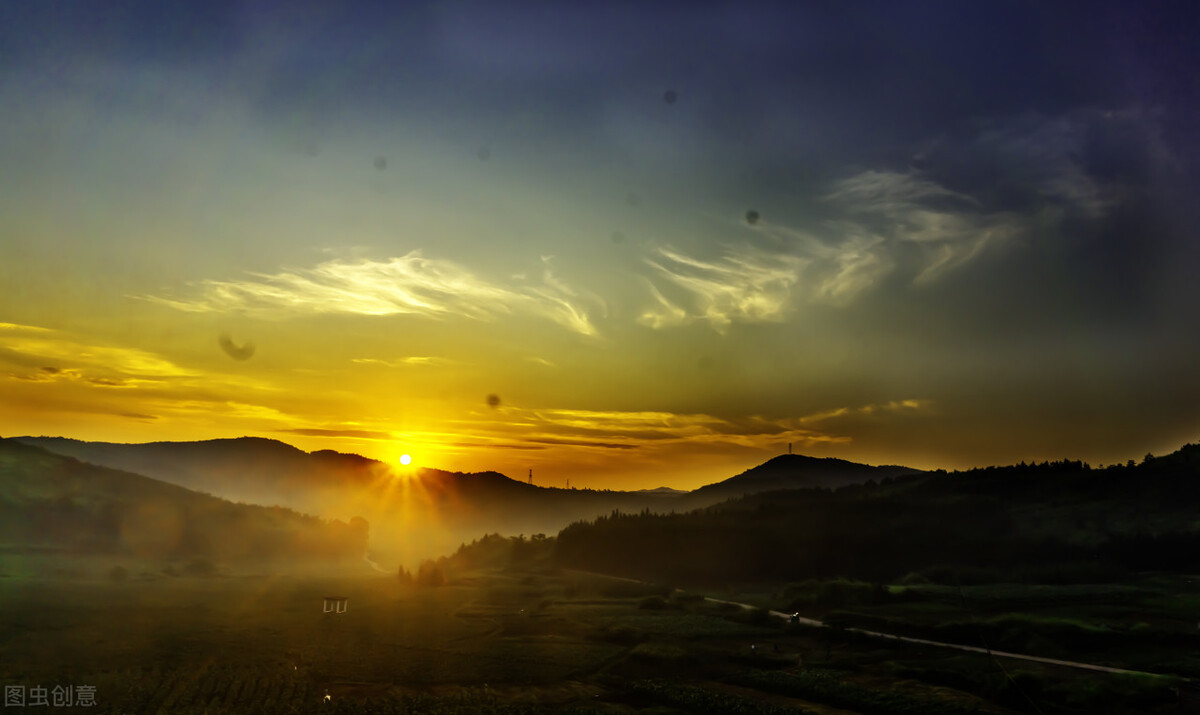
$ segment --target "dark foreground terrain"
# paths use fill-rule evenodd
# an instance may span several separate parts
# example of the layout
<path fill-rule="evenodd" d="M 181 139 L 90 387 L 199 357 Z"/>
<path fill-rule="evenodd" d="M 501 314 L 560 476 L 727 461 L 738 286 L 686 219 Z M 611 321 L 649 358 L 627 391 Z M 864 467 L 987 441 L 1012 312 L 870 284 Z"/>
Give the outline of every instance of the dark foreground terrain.
<path fill-rule="evenodd" d="M 50 702 L 55 688 L 94 687 L 95 712 L 168 713 L 235 712 L 601 712 L 639 710 L 663 712 L 959 713 L 1179 712 L 1175 688 L 1182 679 L 1106 674 L 870 638 L 839 628 L 813 628 L 662 587 L 563 571 L 480 571 L 455 577 L 441 587 L 414 587 L 384 575 L 312 577 L 253 575 L 172 576 L 129 569 L 127 575 L 24 571 L 9 562 L 0 578 L 0 680 L 9 698 L 23 697 L 27 709 L 53 710 L 55 705 L 32 706 L 39 687 Z M 811 602 L 805 614 L 902 626 L 928 636 L 931 620 L 962 618 L 955 605 L 931 588 L 895 605 L 851 605 L 854 588 L 843 584 L 808 593 L 798 589 L 715 595 L 768 605 L 785 600 Z M 1069 593 L 1021 588 L 1021 593 L 975 592 L 980 618 L 1003 620 L 1006 598 L 1027 613 L 1069 606 Z M 1165 614 L 1194 605 L 1194 598 L 1171 594 L 1171 583 L 1157 582 L 1152 590 L 1120 591 L 1121 608 L 1140 598 Z M 1101 648 L 1105 662 L 1144 664 L 1132 652 L 1147 650 L 1142 641 L 1113 639 Z M 322 613 L 322 596 L 348 596 L 348 610 L 342 614 Z M 1169 647 L 1159 655 L 1186 660 L 1188 653 Z M 1010 641 L 1036 617 L 1010 626 Z"/>

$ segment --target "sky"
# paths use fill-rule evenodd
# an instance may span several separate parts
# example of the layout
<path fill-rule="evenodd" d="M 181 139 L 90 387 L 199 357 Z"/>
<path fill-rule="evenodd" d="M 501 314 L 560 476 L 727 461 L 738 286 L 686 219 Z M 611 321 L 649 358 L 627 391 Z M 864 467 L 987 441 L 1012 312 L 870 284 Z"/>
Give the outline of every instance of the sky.
<path fill-rule="evenodd" d="M 255 436 L 431 467 L 496 471 L 544 485 L 622 489 L 702 486 L 787 452 L 926 468 L 956 468 L 1068 457 L 1101 465 L 1173 450 L 1200 437 L 1200 263 L 1197 135 L 1200 16 L 1185 3 L 886 2 L 328 3 L 189 0 L 57 1 L 0 4 L 0 435 L 133 442 Z"/>

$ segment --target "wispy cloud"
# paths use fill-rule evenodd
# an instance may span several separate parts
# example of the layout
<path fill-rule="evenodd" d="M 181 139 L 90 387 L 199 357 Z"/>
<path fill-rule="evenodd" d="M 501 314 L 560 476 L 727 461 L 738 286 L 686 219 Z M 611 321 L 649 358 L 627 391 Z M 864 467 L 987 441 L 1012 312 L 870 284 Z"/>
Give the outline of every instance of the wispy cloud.
<path fill-rule="evenodd" d="M 895 415 L 914 414 L 922 412 L 928 412 L 932 406 L 932 401 L 925 399 L 911 399 L 893 400 L 883 403 L 874 403 L 852 407 L 846 407 L 836 408 L 803 416 L 796 420 L 797 424 L 804 425 L 812 425 L 846 418 L 885 415 Z"/>
<path fill-rule="evenodd" d="M 657 284 L 650 284 L 655 304 L 645 309 L 639 319 L 642 324 L 657 328 L 698 320 L 706 321 L 720 332 L 733 322 L 765 322 L 782 320 L 786 313 L 792 291 L 799 278 L 799 272 L 806 262 L 803 258 L 785 254 L 770 254 L 749 248 L 738 251 L 729 250 L 720 259 L 709 261 L 698 259 L 672 248 L 659 248 L 646 261 L 665 282 L 682 295 L 676 300 L 668 299 Z"/>
<path fill-rule="evenodd" d="M 407 356 L 394 359 L 364 358 L 352 358 L 351 363 L 366 365 L 376 365 L 393 368 L 407 366 L 442 366 L 456 364 L 456 361 L 441 356 Z"/>
<path fill-rule="evenodd" d="M 685 414 L 656 411 L 604 411 L 548 409 L 529 411 L 526 417 L 532 428 L 524 440 L 531 442 L 612 448 L 632 448 L 649 444 L 664 445 L 672 443 L 723 444 L 756 448 L 787 441 L 808 445 L 850 442 L 850 437 L 825 432 L 794 419 L 773 419 L 757 416 L 738 418 L 723 418 L 705 414 Z"/>
<path fill-rule="evenodd" d="M 389 432 L 355 429 L 300 428 L 280 429 L 278 432 L 309 436 L 336 438 L 351 438 L 375 440 L 393 440 L 393 435 Z"/>
<path fill-rule="evenodd" d="M 1027 228 L 1026 220 L 1011 213 L 985 211 L 976 199 L 948 189 L 914 171 L 902 173 L 870 170 L 837 182 L 823 200 L 842 208 L 850 218 L 829 225 L 835 237 L 839 230 L 849 239 L 848 248 L 878 266 L 894 266 L 891 254 L 903 245 L 916 248 L 920 254 L 912 281 L 916 283 L 927 283 L 975 258 L 988 245 L 1007 241 Z"/>
<path fill-rule="evenodd" d="M 639 445 L 627 443 L 621 443 L 605 442 L 590 440 L 574 439 L 552 438 L 532 438 L 526 441 L 535 444 L 552 445 L 580 446 L 584 447 L 606 449 L 636 449 Z"/>
<path fill-rule="evenodd" d="M 285 423 L 294 419 L 258 400 L 265 395 L 278 396 L 280 391 L 272 385 L 244 375 L 205 371 L 179 365 L 163 355 L 140 349 L 96 342 L 58 330 L 0 323 L 0 377 L 37 391 L 33 403 L 41 411 L 86 414 L 116 414 L 138 420 L 173 419 L 185 421 L 232 418 Z"/>
<path fill-rule="evenodd" d="M 184 311 L 207 313 L 243 312 L 272 317 L 304 314 L 419 315 L 433 318 L 460 317 L 477 320 L 492 320 L 504 315 L 522 313 L 546 318 L 578 333 L 591 336 L 598 332 L 592 321 L 588 301 L 558 278 L 550 269 L 550 260 L 543 257 L 543 276 L 540 284 L 509 288 L 489 282 L 450 261 L 424 257 L 419 250 L 385 260 L 327 261 L 314 267 L 271 274 L 255 273 L 244 280 L 227 281 L 207 280 L 198 284 L 200 296 L 189 299 L 176 299 L 159 296 L 141 296 L 146 299 Z"/>
<path fill-rule="evenodd" d="M 733 323 L 775 322 L 786 320 L 793 308 L 806 302 L 845 306 L 898 269 L 910 270 L 912 283 L 928 283 L 975 258 L 989 245 L 1004 243 L 1028 228 L 1028 221 L 1011 213 L 985 211 L 977 199 L 950 189 L 914 171 L 905 173 L 869 170 L 836 182 L 820 200 L 839 214 L 809 232 L 776 223 L 762 225 L 761 232 L 777 244 L 770 250 L 749 247 L 729 248 L 717 259 L 703 260 L 673 248 L 658 248 L 645 261 L 654 270 L 648 285 L 651 301 L 638 318 L 640 324 L 661 329 L 704 320 L 720 333 Z"/>
<path fill-rule="evenodd" d="M 1111 132 L 1113 126 L 1125 128 L 1139 124 L 1143 119 L 1139 113 L 1089 111 L 1048 118 L 1034 113 L 993 123 L 967 147 L 959 147 L 959 151 L 986 152 L 984 160 L 1006 185 L 1021 184 L 1025 192 L 1032 192 L 1078 215 L 1092 219 L 1101 218 L 1116 202 L 1116 194 L 1088 171 L 1086 163 L 1104 152 L 1102 136 Z"/>
<path fill-rule="evenodd" d="M 19 324 L 0 322 L 0 332 L 11 332 L 9 333 L 20 332 L 47 333 L 54 332 L 50 329 L 42 327 Z"/>
<path fill-rule="evenodd" d="M 200 376 L 198 371 L 180 366 L 161 356 L 147 351 L 120 346 L 102 345 L 83 341 L 50 329 L 4 323 L 0 325 L 0 349 L 9 354 L 9 363 L 41 365 L 40 376 L 55 379 L 105 379 L 130 383 Z"/>

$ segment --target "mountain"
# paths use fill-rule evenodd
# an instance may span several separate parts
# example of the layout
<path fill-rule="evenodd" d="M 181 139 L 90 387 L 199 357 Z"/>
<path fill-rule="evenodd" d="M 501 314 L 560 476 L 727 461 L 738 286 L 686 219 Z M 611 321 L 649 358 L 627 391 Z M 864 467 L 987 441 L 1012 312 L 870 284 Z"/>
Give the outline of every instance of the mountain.
<path fill-rule="evenodd" d="M 537 487 L 494 472 L 465 473 L 428 469 L 398 471 L 381 462 L 356 455 L 324 450 L 307 453 L 279 441 L 248 437 L 191 442 L 165 442 L 134 444 L 86 442 L 58 437 L 18 437 L 13 440 L 98 465 L 139 473 L 173 484 L 243 502 L 286 507 L 330 518 L 365 517 L 372 525 L 372 550 L 377 561 L 393 558 L 410 563 L 447 552 L 486 533 L 553 533 L 573 522 L 616 510 L 670 509 L 675 498 L 662 494 Z"/>
<path fill-rule="evenodd" d="M 194 490 L 214 494 L 230 500 L 269 505 L 276 504 L 305 511 L 319 512 L 344 488 L 367 486 L 383 464 L 359 456 L 323 451 L 309 454 L 280 441 L 250 437 L 189 442 L 159 442 L 136 444 L 89 442 L 59 437 L 16 437 L 16 441 L 94 464 L 144 475 Z"/>
<path fill-rule="evenodd" d="M 820 458 L 789 454 L 778 456 L 731 478 L 698 488 L 685 497 L 683 503 L 689 508 L 711 505 L 727 499 L 768 491 L 820 488 L 836 489 L 844 486 L 920 473 L 920 470 L 901 466 L 872 466 L 834 458 Z"/>
<path fill-rule="evenodd" d="M 237 504 L 137 474 L 90 464 L 10 439 L 0 440 L 0 547 L 9 552 L 46 551 L 79 554 L 110 554 L 169 560 L 205 557 L 214 560 L 304 558 L 360 560 L 366 551 L 367 523 L 360 519 L 349 522 L 327 521 L 281 508 Z"/>
<path fill-rule="evenodd" d="M 763 491 L 841 486 L 918 472 L 904 467 L 875 467 L 842 460 L 783 455 L 728 479 L 688 493 L 664 487 L 633 492 L 538 487 L 491 471 L 471 474 L 430 469 L 399 471 L 377 460 L 325 450 L 308 453 L 276 440 L 248 437 L 191 442 L 162 442 L 139 444 L 85 442 L 57 437 L 19 437 L 17 441 L 102 466 L 124 470 L 235 501 L 281 506 L 329 518 L 365 517 L 372 526 L 372 548 L 377 561 L 394 557 L 406 563 L 445 553 L 486 533 L 519 534 L 554 533 L 574 522 L 613 512 L 664 512 L 688 510 Z"/>
<path fill-rule="evenodd" d="M 648 579 L 722 583 L 728 581 L 800 581 L 841 576 L 883 582 L 911 574 L 953 573 L 987 581 L 1086 582 L 1134 571 L 1195 572 L 1195 554 L 1200 552 L 1200 525 L 1194 507 L 1200 500 L 1200 445 L 1188 445 L 1169 455 L 1097 470 L 1072 460 L 951 472 L 923 472 L 829 490 L 764 491 L 687 513 L 609 515 L 565 528 L 556 538 L 555 559 L 558 566 Z"/>

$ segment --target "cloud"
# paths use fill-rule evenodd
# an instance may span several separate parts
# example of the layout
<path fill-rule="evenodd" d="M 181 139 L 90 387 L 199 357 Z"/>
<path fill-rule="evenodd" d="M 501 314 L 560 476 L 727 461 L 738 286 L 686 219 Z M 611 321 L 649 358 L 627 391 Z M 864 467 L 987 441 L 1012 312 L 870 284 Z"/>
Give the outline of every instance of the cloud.
<path fill-rule="evenodd" d="M 874 403 L 853 407 L 842 407 L 806 415 L 797 419 L 797 424 L 808 425 L 845 418 L 878 415 L 895 414 L 910 414 L 920 412 L 928 412 L 932 406 L 932 401 L 927 399 L 911 399 L 894 400 L 883 403 Z"/>
<path fill-rule="evenodd" d="M 158 419 L 156 416 L 147 414 L 123 412 L 118 414 L 118 416 L 141 421 L 152 421 Z"/>
<path fill-rule="evenodd" d="M 655 274 L 647 279 L 651 302 L 638 317 L 638 323 L 658 329 L 705 321 L 720 333 L 733 323 L 782 322 L 798 304 L 813 303 L 846 306 L 896 272 L 915 285 L 929 283 L 977 258 L 988 246 L 1005 244 L 1029 229 L 1033 221 L 1008 212 L 988 212 L 976 198 L 952 190 L 915 170 L 904 172 L 867 170 L 836 182 L 818 200 L 835 214 L 808 231 L 773 222 L 762 226 L 759 233 L 775 241 L 771 250 L 750 247 L 726 248 L 720 258 L 706 261 L 672 248 L 658 248 L 646 261 Z"/>
<path fill-rule="evenodd" d="M 822 199 L 844 210 L 848 218 L 828 224 L 834 232 L 849 237 L 849 242 L 838 245 L 840 249 L 849 248 L 883 269 L 876 273 L 876 277 L 890 271 L 896 263 L 895 254 L 906 249 L 915 249 L 917 256 L 912 270 L 912 283 L 928 283 L 975 258 L 989 245 L 1005 242 L 1017 236 L 1029 226 L 1027 220 L 1009 212 L 986 212 L 978 201 L 970 196 L 950 190 L 912 170 L 905 172 L 868 170 L 837 182 Z"/>
<path fill-rule="evenodd" d="M 391 360 L 374 358 L 352 358 L 351 362 L 356 364 L 377 365 L 388 367 L 417 366 L 443 366 L 456 364 L 456 361 L 447 358 L 436 356 L 407 356 Z"/>
<path fill-rule="evenodd" d="M 165 357 L 149 351 L 108 344 L 99 344 L 55 330 L 5 324 L 0 325 L 0 376 L 7 378 L 14 389 L 25 391 L 19 385 L 28 386 L 27 399 L 31 408 L 43 412 L 90 414 L 117 414 L 139 420 L 179 420 L 245 418 L 295 423 L 294 419 L 270 407 L 250 402 L 263 394 L 278 396 L 280 389 L 250 377 L 202 371 L 178 365 Z"/>
<path fill-rule="evenodd" d="M 668 299 L 655 283 L 650 286 L 656 304 L 645 309 L 639 319 L 640 323 L 655 328 L 677 325 L 697 320 L 707 321 L 716 330 L 723 331 L 733 322 L 778 322 L 785 317 L 792 291 L 799 278 L 799 272 L 805 263 L 805 259 L 785 254 L 771 254 L 748 248 L 739 251 L 727 250 L 724 256 L 714 261 L 704 261 L 670 248 L 659 248 L 646 261 L 666 283 L 674 287 L 681 297 L 675 301 Z"/>
<path fill-rule="evenodd" d="M 485 281 L 449 260 L 425 258 L 418 249 L 405 255 L 384 260 L 328 261 L 314 267 L 273 274 L 254 273 L 244 281 L 207 280 L 199 283 L 199 297 L 179 300 L 155 296 L 140 297 L 187 312 L 206 313 L 244 312 L 270 318 L 309 314 L 419 315 L 437 319 L 453 316 L 485 321 L 520 312 L 546 318 L 582 335 L 598 335 L 580 296 L 552 273 L 548 258 L 544 258 L 543 283 L 512 289 Z"/>
<path fill-rule="evenodd" d="M 949 190 L 935 182 L 922 178 L 914 172 L 900 173 L 890 171 L 868 170 L 835 183 L 834 189 L 824 198 L 844 203 L 852 210 L 864 210 L 898 215 L 910 211 L 914 205 L 942 200 L 952 206 L 956 204 L 969 207 L 977 207 L 979 202 L 969 197 Z"/>
<path fill-rule="evenodd" d="M 33 361 L 37 364 L 50 362 L 71 367 L 41 367 L 44 376 L 109 380 L 103 384 L 129 383 L 198 377 L 201 373 L 178 365 L 154 353 L 132 348 L 83 342 L 53 330 L 5 323 L 0 325 L 0 347 L 11 356 L 8 362 L 17 363 Z"/>
<path fill-rule="evenodd" d="M 339 438 L 355 438 L 377 440 L 393 440 L 393 435 L 387 432 L 353 429 L 296 428 L 278 430 L 279 432 L 309 436 Z"/>
<path fill-rule="evenodd" d="M 45 333 L 54 332 L 50 329 L 36 326 L 31 326 L 4 322 L 0 322 L 0 332 L 22 332 Z"/>
<path fill-rule="evenodd" d="M 547 449 L 547 446 L 536 444 L 514 444 L 494 442 L 484 443 L 476 442 L 456 441 L 445 443 L 449 446 L 476 449 L 492 449 L 523 450 L 534 451 Z"/>
<path fill-rule="evenodd" d="M 787 441 L 808 445 L 849 442 L 849 437 L 825 433 L 794 419 L 784 420 L 753 416 L 738 418 L 722 418 L 706 414 L 685 414 L 655 411 L 603 411 L 551 409 L 527 411 L 528 426 L 538 433 L 524 437 L 524 441 L 551 444 L 575 444 L 613 449 L 629 449 L 651 443 L 658 445 L 674 444 L 720 444 L 760 448 Z"/>
<path fill-rule="evenodd" d="M 526 441 L 536 444 L 551 445 L 580 446 L 607 449 L 620 449 L 624 450 L 635 449 L 639 446 L 635 444 L 603 442 L 575 439 L 547 438 L 533 438 Z"/>

